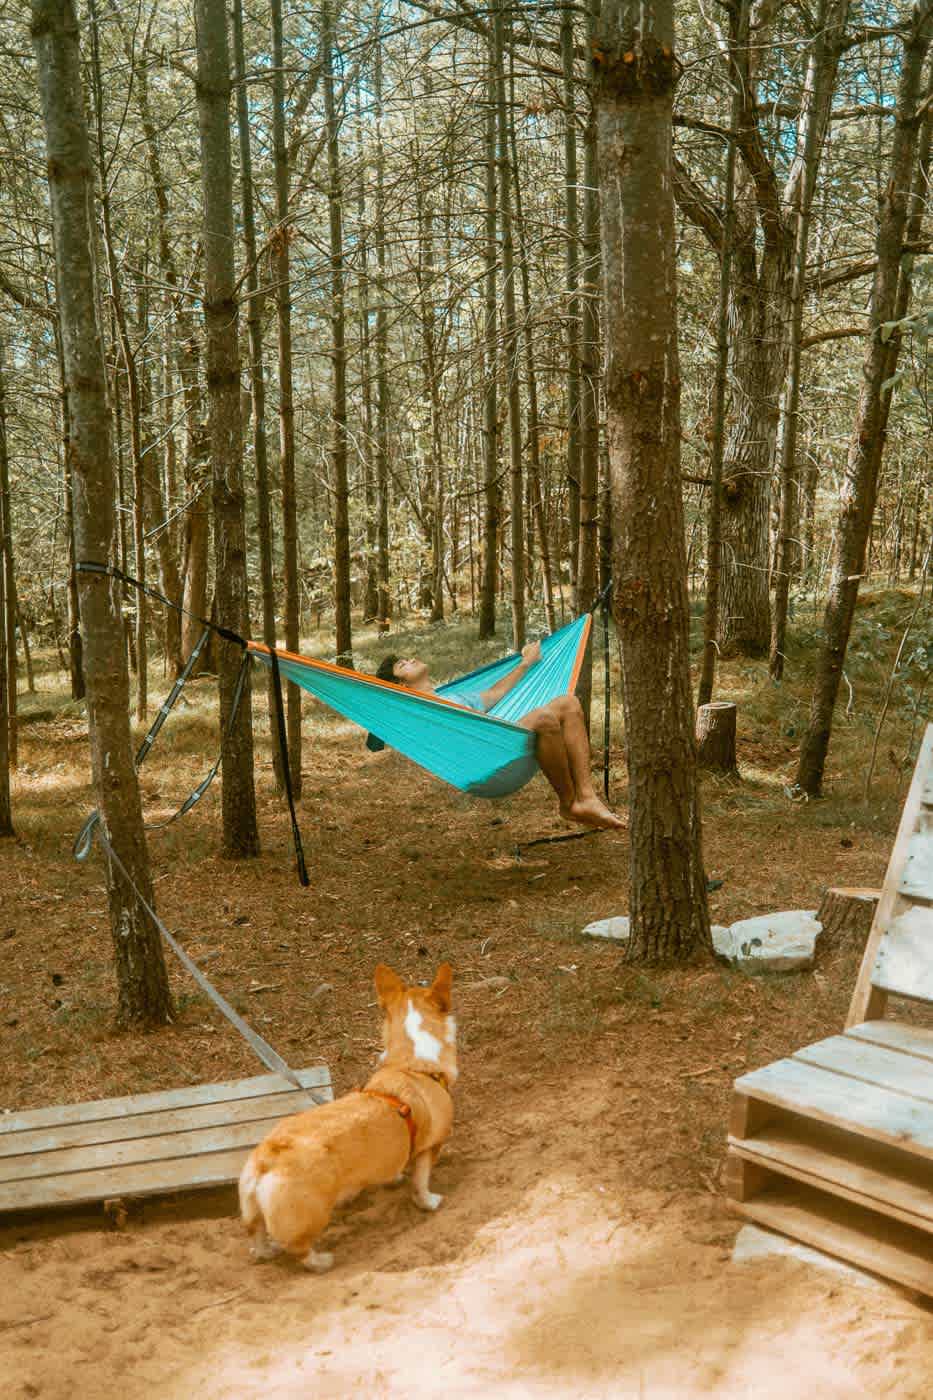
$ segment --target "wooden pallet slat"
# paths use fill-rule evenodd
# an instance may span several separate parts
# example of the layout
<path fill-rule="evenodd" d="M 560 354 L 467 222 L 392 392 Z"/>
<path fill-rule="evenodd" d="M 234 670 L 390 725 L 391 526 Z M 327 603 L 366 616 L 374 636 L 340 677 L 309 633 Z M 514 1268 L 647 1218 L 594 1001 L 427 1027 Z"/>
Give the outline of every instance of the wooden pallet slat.
<path fill-rule="evenodd" d="M 53 1207 L 85 1205 L 111 1198 L 146 1196 L 227 1186 L 237 1180 L 250 1148 L 240 1147 L 192 1158 L 176 1158 L 157 1163 L 130 1164 L 117 1169 L 101 1169 L 59 1176 L 50 1176 L 23 1183 L 0 1183 L 0 1212 L 29 1211 Z"/>
<path fill-rule="evenodd" d="M 41 1177 L 55 1177 L 95 1170 L 104 1171 L 132 1164 L 200 1156 L 229 1149 L 253 1147 L 281 1120 L 279 1114 L 267 1118 L 234 1124 L 175 1131 L 162 1135 L 48 1151 L 6 1159 L 0 1172 L 0 1184 L 24 1181 Z"/>
<path fill-rule="evenodd" d="M 896 1146 L 933 1159 L 933 1109 L 916 1099 L 844 1076 L 794 1058 L 777 1062 L 736 1080 L 736 1092 L 771 1103 L 779 1107 Z"/>
<path fill-rule="evenodd" d="M 62 1150 L 150 1137 L 272 1118 L 280 1119 L 330 1099 L 330 1089 L 318 1085 L 303 1093 L 288 1086 L 291 1091 L 233 1099 L 215 1100 L 172 1109 L 114 1118 L 105 1118 L 0 1134 L 0 1181 L 12 1170 L 7 1161 L 27 1154 L 52 1153 Z"/>
<path fill-rule="evenodd" d="M 0 1118 L 0 1213 L 80 1205 L 119 1196 L 140 1196 L 217 1187 L 235 1182 L 250 1150 L 284 1117 L 332 1100 L 329 1070 L 320 1066 L 295 1072 L 306 1090 L 300 1091 L 280 1075 L 266 1075 L 244 1080 L 29 1111 Z"/>
<path fill-rule="evenodd" d="M 844 1031 L 846 1036 L 884 1046 L 901 1053 L 933 1062 L 933 1028 L 892 1021 L 871 1021 L 857 1024 Z"/>
<path fill-rule="evenodd" d="M 916 1099 L 930 1106 L 930 1115 L 933 1120 L 933 1075 L 927 1062 L 915 1060 L 896 1051 L 845 1036 L 829 1038 L 795 1052 L 794 1059 L 852 1079 Z M 847 1086 L 843 1086 L 842 1093 L 847 1092 Z"/>
<path fill-rule="evenodd" d="M 882 934 L 872 975 L 872 984 L 890 993 L 922 1000 L 933 999 L 933 907 L 918 904 L 907 908 L 896 917 Z"/>
<path fill-rule="evenodd" d="M 915 1231 L 901 1222 L 823 1194 L 802 1184 L 789 1182 L 780 1176 L 772 1176 L 762 1193 L 744 1202 L 741 1207 L 742 1215 L 864 1269 L 926 1294 L 933 1294 L 933 1247 L 928 1236 Z"/>
<path fill-rule="evenodd" d="M 876 1141 L 862 1139 L 853 1141 L 851 1134 L 811 1120 L 786 1119 L 775 1122 L 754 1138 L 743 1140 L 729 1138 L 730 1154 L 870 1208 L 879 1209 L 921 1229 L 933 1232 L 933 1193 L 930 1188 L 931 1170 L 927 1163 Z"/>
<path fill-rule="evenodd" d="M 906 860 L 899 888 L 902 895 L 933 901 L 933 815 L 923 814 L 908 844 Z"/>
<path fill-rule="evenodd" d="M 159 1091 L 67 1105 L 59 1105 L 9 1114 L 0 1115 L 0 1134 L 67 1123 L 93 1121 L 193 1105 L 244 1098 L 276 1092 L 296 1093 L 295 1086 L 278 1074 L 267 1074 L 257 1077 L 211 1084 L 192 1085 L 169 1091 Z M 331 1082 L 330 1071 L 326 1066 L 320 1065 L 295 1072 L 303 1086 L 329 1088 Z"/>

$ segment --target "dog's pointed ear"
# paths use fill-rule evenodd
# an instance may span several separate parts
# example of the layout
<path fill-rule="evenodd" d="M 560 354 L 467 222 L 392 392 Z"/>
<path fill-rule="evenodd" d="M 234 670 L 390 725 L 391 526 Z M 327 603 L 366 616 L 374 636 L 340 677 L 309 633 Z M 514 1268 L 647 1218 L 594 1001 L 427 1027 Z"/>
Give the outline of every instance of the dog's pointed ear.
<path fill-rule="evenodd" d="M 380 1004 L 385 1008 L 390 1001 L 399 997 L 404 993 L 405 985 L 401 978 L 390 968 L 384 964 L 380 964 L 375 968 L 374 979 L 375 990 Z"/>
<path fill-rule="evenodd" d="M 438 969 L 430 989 L 431 996 L 440 1011 L 445 1013 L 450 1010 L 451 1000 L 451 988 L 453 973 L 450 963 L 443 963 Z"/>

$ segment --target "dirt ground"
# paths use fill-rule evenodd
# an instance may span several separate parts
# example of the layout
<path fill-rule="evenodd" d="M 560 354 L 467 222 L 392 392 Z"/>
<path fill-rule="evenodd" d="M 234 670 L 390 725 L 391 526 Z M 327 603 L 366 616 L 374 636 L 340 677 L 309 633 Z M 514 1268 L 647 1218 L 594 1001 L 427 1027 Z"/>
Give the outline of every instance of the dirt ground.
<path fill-rule="evenodd" d="M 426 979 L 445 957 L 454 964 L 461 1067 L 455 1134 L 433 1177 L 446 1202 L 433 1217 L 416 1211 L 403 1187 L 370 1193 L 339 1213 L 326 1239 L 338 1260 L 329 1276 L 310 1276 L 287 1262 L 250 1265 L 232 1190 L 134 1205 L 122 1230 L 98 1213 L 0 1223 L 0 1373 L 4 1394 L 61 1400 L 88 1397 L 396 1396 L 785 1397 L 928 1396 L 933 1365 L 933 1307 L 892 1285 L 868 1289 L 793 1260 L 730 1261 L 737 1226 L 720 1190 L 730 1089 L 735 1076 L 841 1028 L 861 949 L 822 950 L 814 973 L 750 979 L 713 964 L 668 971 L 627 966 L 618 949 L 579 935 L 587 921 L 627 911 L 627 837 L 608 835 L 533 850 L 516 862 L 515 843 L 562 830 L 542 779 L 503 804 L 470 804 L 389 754 L 369 755 L 353 728 L 310 711 L 302 817 L 312 888 L 298 888 L 266 748 L 259 765 L 263 857 L 235 867 L 215 857 L 216 794 L 151 841 L 160 913 L 221 990 L 296 1067 L 327 1062 L 339 1094 L 364 1078 L 379 1049 L 371 970 L 382 959 L 413 980 Z M 247 1047 L 173 966 L 177 1023 L 153 1035 L 117 1031 L 100 856 L 76 866 L 69 843 L 90 805 L 84 722 L 68 716 L 24 727 L 14 793 L 18 838 L 0 845 L 0 1111 L 258 1074 Z M 740 728 L 741 785 L 705 781 L 704 836 L 714 922 L 817 903 L 825 884 L 880 885 L 909 776 L 889 756 L 869 807 L 856 802 L 852 755 L 865 751 L 862 734 L 838 748 L 828 777 L 837 799 L 803 808 L 785 797 L 796 747 L 783 722 L 761 722 L 747 703 Z M 203 773 L 214 740 L 209 681 L 142 777 L 149 815 L 165 815 Z M 621 751 L 612 755 L 617 803 L 625 809 Z M 736 670 L 732 693 L 749 695 L 757 683 Z"/>

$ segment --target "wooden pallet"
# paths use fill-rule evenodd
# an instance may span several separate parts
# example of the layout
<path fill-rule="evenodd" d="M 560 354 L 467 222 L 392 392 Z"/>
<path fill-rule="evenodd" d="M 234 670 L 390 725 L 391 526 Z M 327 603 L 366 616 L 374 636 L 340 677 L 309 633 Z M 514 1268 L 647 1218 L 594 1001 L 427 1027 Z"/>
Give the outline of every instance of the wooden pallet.
<path fill-rule="evenodd" d="M 736 1080 L 730 1125 L 726 1188 L 734 1209 L 742 1215 L 933 1297 L 933 1030 L 883 1018 L 890 994 L 933 1004 L 933 724 L 927 728 L 864 955 L 845 1031 Z"/>
<path fill-rule="evenodd" d="M 133 1197 L 221 1186 L 235 1182 L 249 1151 L 281 1118 L 333 1099 L 329 1070 L 322 1066 L 296 1072 L 307 1092 L 299 1091 L 280 1075 L 272 1074 L 241 1080 L 35 1110 L 0 1117 L 0 1213 L 85 1204 L 115 1197 Z"/>

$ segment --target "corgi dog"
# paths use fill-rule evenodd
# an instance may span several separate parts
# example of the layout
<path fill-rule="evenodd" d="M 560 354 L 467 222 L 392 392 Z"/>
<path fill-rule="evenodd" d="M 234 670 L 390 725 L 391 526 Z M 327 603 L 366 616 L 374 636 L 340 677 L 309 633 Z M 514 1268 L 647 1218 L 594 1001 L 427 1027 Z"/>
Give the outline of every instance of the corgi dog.
<path fill-rule="evenodd" d="M 430 1173 L 454 1122 L 451 1089 L 457 1077 L 455 1020 L 451 1012 L 452 967 L 444 962 L 429 987 L 407 984 L 384 963 L 374 970 L 375 989 L 383 1015 L 383 1049 L 379 1067 L 362 1090 L 354 1090 L 339 1099 L 282 1120 L 256 1147 L 246 1161 L 239 1180 L 240 1211 L 249 1235 L 254 1259 L 267 1259 L 286 1251 L 313 1272 L 323 1273 L 333 1265 L 333 1255 L 313 1248 L 336 1206 L 352 1199 L 363 1189 L 397 1180 L 410 1163 L 414 1203 L 423 1210 L 436 1211 L 443 1198 L 429 1190 Z"/>

